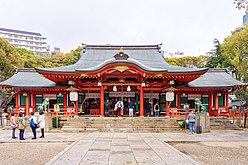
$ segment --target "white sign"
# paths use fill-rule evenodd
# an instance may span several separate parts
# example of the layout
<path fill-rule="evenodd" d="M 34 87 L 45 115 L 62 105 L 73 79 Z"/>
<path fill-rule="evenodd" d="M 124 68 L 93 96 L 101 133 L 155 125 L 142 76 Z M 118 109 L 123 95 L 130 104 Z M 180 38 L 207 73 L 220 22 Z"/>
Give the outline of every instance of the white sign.
<path fill-rule="evenodd" d="M 166 101 L 173 101 L 174 99 L 174 92 L 170 91 L 171 92 L 166 92 Z"/>
<path fill-rule="evenodd" d="M 56 94 L 43 94 L 43 98 L 45 99 L 48 98 L 50 100 L 56 100 L 57 98 Z"/>
<path fill-rule="evenodd" d="M 109 97 L 135 97 L 135 92 L 109 92 Z"/>
<path fill-rule="evenodd" d="M 70 92 L 70 101 L 77 101 L 78 99 L 78 93 L 76 92 Z"/>
<path fill-rule="evenodd" d="M 201 100 L 201 94 L 188 94 L 188 100 L 193 100 L 197 99 Z"/>
<path fill-rule="evenodd" d="M 159 93 L 144 93 L 144 98 L 154 98 L 159 99 Z"/>
<path fill-rule="evenodd" d="M 86 98 L 100 98 L 100 93 L 87 93 L 85 94 Z"/>

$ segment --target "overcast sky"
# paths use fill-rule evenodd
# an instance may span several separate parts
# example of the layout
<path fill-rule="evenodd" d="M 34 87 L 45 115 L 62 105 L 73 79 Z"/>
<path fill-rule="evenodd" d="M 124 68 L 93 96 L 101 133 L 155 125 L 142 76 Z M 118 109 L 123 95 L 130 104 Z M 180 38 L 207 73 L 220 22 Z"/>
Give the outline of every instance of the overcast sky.
<path fill-rule="evenodd" d="M 0 27 L 36 32 L 40 33 L 47 38 L 48 43 L 53 47 L 60 47 L 62 52 L 68 52 L 74 49 L 82 43 L 89 44 L 123 44 L 127 45 L 134 44 L 156 44 L 163 43 L 162 49 L 169 52 L 174 53 L 178 51 L 182 52 L 186 55 L 195 55 L 204 54 L 212 49 L 213 45 L 212 41 L 215 37 L 222 42 L 225 37 L 229 36 L 231 31 L 238 27 L 242 26 L 242 18 L 244 11 L 236 10 L 233 0 L 0 0 Z"/>

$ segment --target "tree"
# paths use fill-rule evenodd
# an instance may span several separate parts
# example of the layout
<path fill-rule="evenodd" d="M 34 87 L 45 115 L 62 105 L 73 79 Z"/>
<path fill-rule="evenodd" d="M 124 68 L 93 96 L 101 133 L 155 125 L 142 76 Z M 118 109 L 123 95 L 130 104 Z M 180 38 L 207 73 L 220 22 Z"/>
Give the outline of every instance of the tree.
<path fill-rule="evenodd" d="M 237 88 L 234 92 L 235 96 L 239 99 L 240 104 L 239 123 L 241 128 L 241 113 L 242 111 L 240 110 L 244 110 L 244 106 L 245 100 L 247 103 L 248 99 L 247 101 L 248 96 L 248 92 L 247 88 L 243 89 L 244 88 Z M 246 120 L 247 112 L 245 112 L 245 122 Z M 246 124 L 247 123 L 244 123 L 244 127 Z"/>
<path fill-rule="evenodd" d="M 245 13 L 248 14 L 248 1 L 246 0 L 234 0 L 234 4 L 236 4 L 236 9 L 237 7 L 240 11 L 240 9 L 245 9 Z"/>
<path fill-rule="evenodd" d="M 207 67 L 214 68 L 222 68 L 227 67 L 229 66 L 228 62 L 225 61 L 225 57 L 223 56 L 222 51 L 221 45 L 219 41 L 220 40 L 214 39 L 213 41 L 214 47 L 211 51 L 207 53 L 209 56 L 208 60 L 207 61 L 205 66 Z"/>
<path fill-rule="evenodd" d="M 205 67 L 205 64 L 208 57 L 206 56 L 200 56 L 196 57 L 192 56 L 184 56 L 186 57 L 176 58 L 165 58 L 165 59 L 168 63 L 172 65 L 185 67 L 194 68 L 200 68 Z"/>
<path fill-rule="evenodd" d="M 7 79 L 13 75 L 17 67 L 18 68 L 23 68 L 23 61 L 19 55 L 17 53 L 15 48 L 4 39 L 0 37 L 0 56 L 1 76 L 2 80 L 6 80 Z"/>
<path fill-rule="evenodd" d="M 225 59 L 225 65 L 228 64 L 231 69 L 236 70 L 238 79 L 243 81 L 246 82 L 248 81 L 248 77 L 247 73 L 248 69 L 248 29 L 247 27 L 239 31 L 233 32 L 231 36 L 226 38 L 223 43 L 222 46 L 223 52 L 222 52 Z"/>

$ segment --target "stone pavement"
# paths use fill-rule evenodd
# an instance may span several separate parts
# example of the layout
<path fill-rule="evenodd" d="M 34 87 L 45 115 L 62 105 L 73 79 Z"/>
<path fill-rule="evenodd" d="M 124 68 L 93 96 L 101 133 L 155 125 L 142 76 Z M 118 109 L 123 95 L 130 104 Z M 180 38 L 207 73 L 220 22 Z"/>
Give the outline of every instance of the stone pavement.
<path fill-rule="evenodd" d="M 118 165 L 123 164 L 192 164 L 199 164 L 189 157 L 175 149 L 166 142 L 242 142 L 248 142 L 248 130 L 228 131 L 211 131 L 211 133 L 198 134 L 190 135 L 184 132 L 147 133 L 108 133 L 104 132 L 86 133 L 46 133 L 44 139 L 31 140 L 32 134 L 29 130 L 25 134 L 25 138 L 28 140 L 22 141 L 11 138 L 11 130 L 0 130 L 0 143 L 11 142 L 15 143 L 24 142 L 31 143 L 54 142 L 73 142 L 72 144 L 48 162 L 47 165 L 65 164 L 76 165 L 80 164 L 84 165 L 91 164 L 114 164 Z"/>

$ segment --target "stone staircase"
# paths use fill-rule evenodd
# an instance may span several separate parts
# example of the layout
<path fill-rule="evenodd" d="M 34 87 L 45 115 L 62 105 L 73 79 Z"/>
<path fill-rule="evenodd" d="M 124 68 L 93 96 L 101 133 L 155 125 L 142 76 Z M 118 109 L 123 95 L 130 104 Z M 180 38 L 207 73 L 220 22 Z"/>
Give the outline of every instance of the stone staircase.
<path fill-rule="evenodd" d="M 229 119 L 226 117 L 210 117 L 210 129 L 213 130 L 232 130 L 239 129 L 238 125 L 234 123 L 235 124 L 233 124 L 231 119 Z"/>
<path fill-rule="evenodd" d="M 81 117 L 77 118 L 72 118 L 67 121 L 61 129 L 62 131 L 67 132 L 159 132 L 174 131 L 178 131 L 182 129 L 179 126 L 179 125 L 175 119 L 173 119 L 162 117 L 131 117 L 133 118 L 125 117 Z"/>

